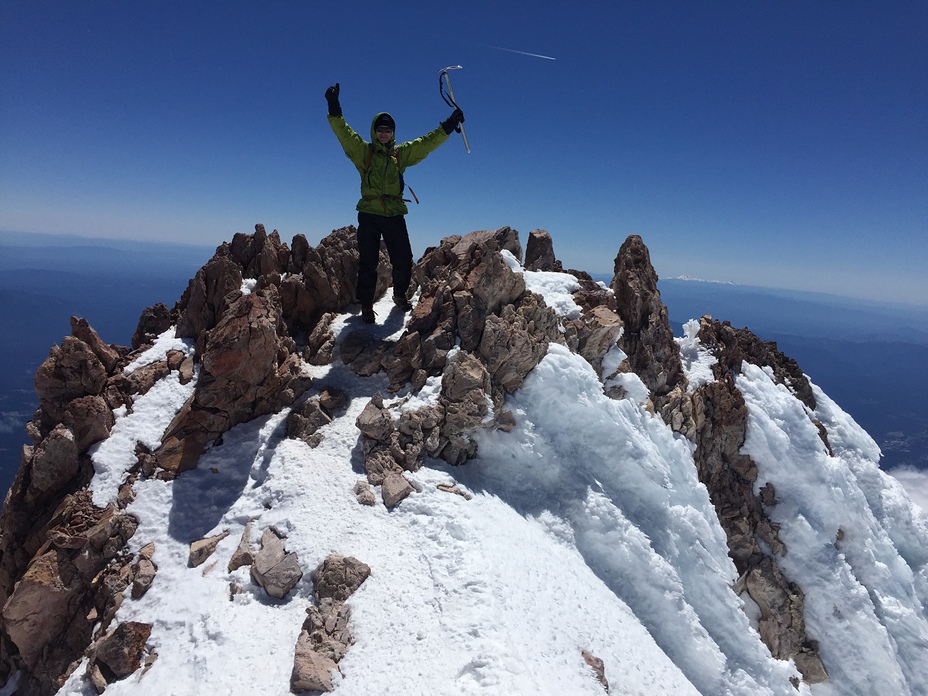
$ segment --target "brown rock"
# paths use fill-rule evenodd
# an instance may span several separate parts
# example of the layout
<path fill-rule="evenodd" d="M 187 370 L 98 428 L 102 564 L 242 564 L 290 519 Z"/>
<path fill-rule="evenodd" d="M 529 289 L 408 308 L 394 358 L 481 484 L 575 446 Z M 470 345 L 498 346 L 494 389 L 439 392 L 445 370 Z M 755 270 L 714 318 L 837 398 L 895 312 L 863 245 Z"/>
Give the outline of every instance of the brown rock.
<path fill-rule="evenodd" d="M 220 252 L 229 253 L 221 246 L 216 255 L 201 268 L 190 282 L 178 306 L 180 313 L 178 320 L 176 334 L 180 338 L 192 338 L 197 340 L 198 350 L 202 347 L 199 342 L 205 331 L 213 328 L 232 302 L 240 296 L 243 279 L 241 266 Z"/>
<path fill-rule="evenodd" d="M 46 646 L 60 636 L 69 621 L 71 604 L 80 591 L 80 580 L 64 553 L 56 550 L 50 550 L 33 560 L 3 607 L 2 614 L 6 633 L 16 646 L 25 665 L 34 670 L 38 665 Z"/>
<path fill-rule="evenodd" d="M 145 650 L 145 645 L 151 633 L 152 628 L 149 624 L 131 621 L 122 623 L 113 631 L 99 640 L 94 650 L 94 657 L 97 662 L 102 662 L 117 680 L 134 673 L 141 665 Z"/>
<path fill-rule="evenodd" d="M 321 440 L 321 435 L 318 430 L 332 421 L 331 417 L 323 410 L 319 396 L 309 399 L 289 414 L 286 421 L 288 437 L 302 440 L 312 447 L 317 446 Z"/>
<path fill-rule="evenodd" d="M 75 446 L 78 452 L 84 452 L 91 445 L 107 438 L 114 424 L 115 420 L 111 409 L 102 396 L 96 395 L 77 398 L 71 401 L 65 410 L 63 422 L 70 429 L 74 436 Z"/>
<path fill-rule="evenodd" d="M 79 468 L 78 449 L 73 434 L 67 426 L 60 424 L 54 428 L 48 436 L 34 451 L 31 464 L 29 491 L 30 499 L 58 490 L 74 477 Z"/>
<path fill-rule="evenodd" d="M 82 341 L 89 346 L 95 355 L 99 358 L 107 373 L 112 373 L 116 366 L 120 358 L 118 351 L 112 347 L 104 343 L 97 333 L 89 324 L 85 319 L 72 316 L 70 322 L 72 329 L 72 335 Z"/>
<path fill-rule="evenodd" d="M 547 351 L 549 342 L 559 340 L 558 318 L 554 311 L 546 307 L 537 295 L 526 294 L 516 307 L 512 304 L 504 306 L 498 315 L 488 315 L 478 350 L 494 385 L 499 385 L 508 393 L 512 393 L 521 385 L 524 378 L 540 361 Z"/>
<path fill-rule="evenodd" d="M 540 271 L 563 272 L 563 268 L 560 262 L 555 258 L 551 236 L 547 231 L 538 229 L 530 232 L 526 246 L 524 268 L 530 271 Z"/>
<path fill-rule="evenodd" d="M 151 560 L 143 558 L 137 564 L 132 584 L 132 599 L 140 599 L 149 590 L 153 583 L 157 572 L 157 568 Z"/>
<path fill-rule="evenodd" d="M 332 692 L 334 688 L 331 672 L 339 670 L 337 665 L 332 659 L 315 652 L 308 631 L 301 631 L 297 643 L 291 680 L 291 690 L 295 693 L 306 691 Z"/>
<path fill-rule="evenodd" d="M 383 501 L 386 507 L 391 509 L 395 507 L 415 490 L 405 477 L 398 473 L 392 472 L 387 474 L 383 482 L 381 492 Z"/>
<path fill-rule="evenodd" d="M 225 530 L 219 534 L 198 540 L 191 543 L 189 552 L 188 563 L 188 567 L 197 567 L 203 564 L 214 552 L 220 542 L 226 538 L 230 534 L 229 530 Z"/>
<path fill-rule="evenodd" d="M 285 550 L 284 539 L 277 534 L 273 529 L 266 529 L 262 536 L 261 547 L 255 557 L 251 569 L 251 575 L 257 584 L 261 585 L 270 596 L 282 599 L 293 589 L 302 577 L 303 573 L 298 562 L 297 554 Z"/>
<path fill-rule="evenodd" d="M 321 407 L 330 415 L 339 411 L 348 405 L 350 398 L 347 392 L 336 387 L 326 387 L 320 392 L 319 399 Z"/>
<path fill-rule="evenodd" d="M 622 321 L 618 314 L 604 305 L 599 305 L 582 314 L 581 321 L 581 326 L 578 336 L 577 352 L 591 364 L 598 375 L 602 376 L 603 357 L 616 345 L 623 326 Z"/>
<path fill-rule="evenodd" d="M 153 344 L 156 338 L 173 326 L 174 320 L 169 309 L 161 302 L 145 309 L 140 317 L 136 330 L 131 341 L 132 348 L 136 350 L 144 346 Z"/>
<path fill-rule="evenodd" d="M 394 428 L 392 415 L 389 410 L 384 407 L 382 399 L 379 395 L 375 395 L 356 419 L 356 425 L 365 436 L 380 442 L 389 442 L 390 436 Z"/>
<path fill-rule="evenodd" d="M 371 574 L 370 567 L 354 557 L 332 554 L 326 558 L 313 575 L 315 598 L 320 602 L 324 599 L 330 599 L 341 602 L 347 600 Z"/>
<path fill-rule="evenodd" d="M 615 260 L 615 274 L 611 283 L 617 301 L 617 312 L 624 324 L 624 331 L 619 341 L 620 348 L 625 352 L 634 371 L 655 396 L 661 396 L 672 390 L 684 377 L 678 347 L 673 338 L 666 307 L 662 304 L 657 285 L 658 277 L 651 264 L 648 249 L 638 235 L 631 235 L 624 242 Z"/>
<path fill-rule="evenodd" d="M 72 336 L 65 336 L 61 345 L 52 348 L 47 359 L 41 364 L 35 375 L 34 384 L 42 408 L 48 416 L 60 422 L 70 401 L 80 397 L 100 394 L 106 383 L 106 370 L 103 364 L 88 345 L 79 339 Z"/>
<path fill-rule="evenodd" d="M 305 359 L 313 365 L 322 365 L 330 363 L 334 354 L 335 340 L 330 326 L 336 315 L 332 313 L 324 313 L 312 330 L 307 340 Z"/>
<path fill-rule="evenodd" d="M 254 561 L 254 549 L 251 543 L 251 532 L 254 521 L 249 521 L 245 527 L 240 541 L 228 564 L 228 571 L 232 572 L 245 565 L 251 565 Z"/>
<path fill-rule="evenodd" d="M 586 650 L 582 650 L 581 653 L 584 660 L 591 668 L 599 681 L 602 685 L 606 692 L 609 692 L 609 683 L 605 675 L 605 668 L 603 660 L 595 656 Z"/>
<path fill-rule="evenodd" d="M 462 351 L 453 356 L 443 374 L 440 402 L 445 414 L 445 420 L 441 427 L 442 436 L 447 442 L 441 453 L 442 458 L 454 465 L 461 464 L 476 453 L 476 443 L 469 437 L 468 433 L 479 428 L 488 413 L 488 394 L 492 392 L 489 373 L 483 363 L 475 357 Z"/>
<path fill-rule="evenodd" d="M 354 487 L 353 491 L 359 504 L 367 506 L 374 506 L 376 503 L 376 498 L 368 482 L 363 480 L 357 482 Z"/>

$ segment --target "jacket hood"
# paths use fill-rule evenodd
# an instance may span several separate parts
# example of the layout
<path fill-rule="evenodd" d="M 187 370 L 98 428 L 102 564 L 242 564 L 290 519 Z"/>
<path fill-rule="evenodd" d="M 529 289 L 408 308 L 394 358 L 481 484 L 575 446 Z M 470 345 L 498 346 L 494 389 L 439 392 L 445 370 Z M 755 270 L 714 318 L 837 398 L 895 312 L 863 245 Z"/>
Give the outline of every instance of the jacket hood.
<path fill-rule="evenodd" d="M 395 122 L 392 116 L 386 112 L 379 112 L 374 117 L 371 124 L 371 142 L 376 146 L 380 146 L 386 149 L 392 148 L 395 144 Z M 382 146 L 376 136 L 376 124 L 382 120 L 389 123 L 394 130 L 394 133 L 389 142 Z"/>

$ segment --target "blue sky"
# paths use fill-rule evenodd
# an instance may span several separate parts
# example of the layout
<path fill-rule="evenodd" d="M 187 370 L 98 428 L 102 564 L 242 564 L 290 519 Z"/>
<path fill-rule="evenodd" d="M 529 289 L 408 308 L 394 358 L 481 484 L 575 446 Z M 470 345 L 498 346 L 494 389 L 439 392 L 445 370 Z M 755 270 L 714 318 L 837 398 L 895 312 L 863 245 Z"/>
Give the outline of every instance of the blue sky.
<path fill-rule="evenodd" d="M 417 138 L 447 116 L 434 71 L 451 64 L 463 65 L 451 75 L 473 152 L 467 155 L 457 135 L 405 176 L 420 200 L 407 217 L 416 256 L 444 236 L 509 225 L 521 232 L 547 228 L 565 265 L 606 274 L 627 234 L 642 235 L 658 273 L 928 304 L 928 3 L 911 0 L 880 2 L 591 2 L 572 7 L 560 2 L 206 2 L 151 2 L 7 0 L 0 6 L 0 229 L 217 245 L 260 221 L 288 239 L 301 232 L 314 244 L 334 228 L 354 223 L 359 181 L 326 123 L 325 87 L 340 81 L 345 118 L 364 135 L 375 112 L 389 110 L 397 120 L 399 139 Z M 492 47 L 555 57 L 547 60 Z"/>

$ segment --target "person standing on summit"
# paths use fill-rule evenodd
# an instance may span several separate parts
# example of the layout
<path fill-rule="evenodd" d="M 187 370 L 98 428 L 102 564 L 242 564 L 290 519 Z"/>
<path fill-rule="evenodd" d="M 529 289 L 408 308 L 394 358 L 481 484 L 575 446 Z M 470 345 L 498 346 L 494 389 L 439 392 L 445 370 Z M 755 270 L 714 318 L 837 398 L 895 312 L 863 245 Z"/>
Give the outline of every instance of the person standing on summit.
<path fill-rule="evenodd" d="M 464 120 L 463 112 L 458 108 L 434 130 L 415 140 L 396 144 L 394 119 L 386 112 L 376 113 L 371 126 L 371 143 L 367 142 L 346 123 L 339 101 L 340 84 L 326 88 L 325 97 L 328 104 L 328 121 L 348 157 L 361 175 L 361 198 L 356 207 L 358 214 L 357 234 L 360 258 L 357 291 L 364 322 L 373 324 L 376 318 L 373 310 L 381 236 L 387 248 L 393 269 L 393 297 L 395 305 L 405 311 L 412 309 L 407 294 L 411 279 L 412 252 L 404 215 L 409 211 L 402 196 L 404 187 L 403 174 L 406 168 L 419 163 L 430 153 L 447 140 L 449 136 Z"/>

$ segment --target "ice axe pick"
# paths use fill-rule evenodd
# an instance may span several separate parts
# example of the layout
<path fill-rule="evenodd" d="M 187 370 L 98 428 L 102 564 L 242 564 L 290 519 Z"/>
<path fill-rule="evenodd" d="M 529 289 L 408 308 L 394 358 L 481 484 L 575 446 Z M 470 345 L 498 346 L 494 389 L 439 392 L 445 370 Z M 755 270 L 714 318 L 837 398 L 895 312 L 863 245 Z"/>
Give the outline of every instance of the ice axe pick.
<path fill-rule="evenodd" d="M 456 69 L 463 69 L 461 65 L 448 66 L 436 72 L 440 75 L 439 81 L 440 93 L 445 102 L 454 109 L 460 108 L 456 102 L 448 73 L 448 71 Z M 471 152 L 463 124 L 458 124 L 457 129 L 461 134 L 467 153 Z"/>

